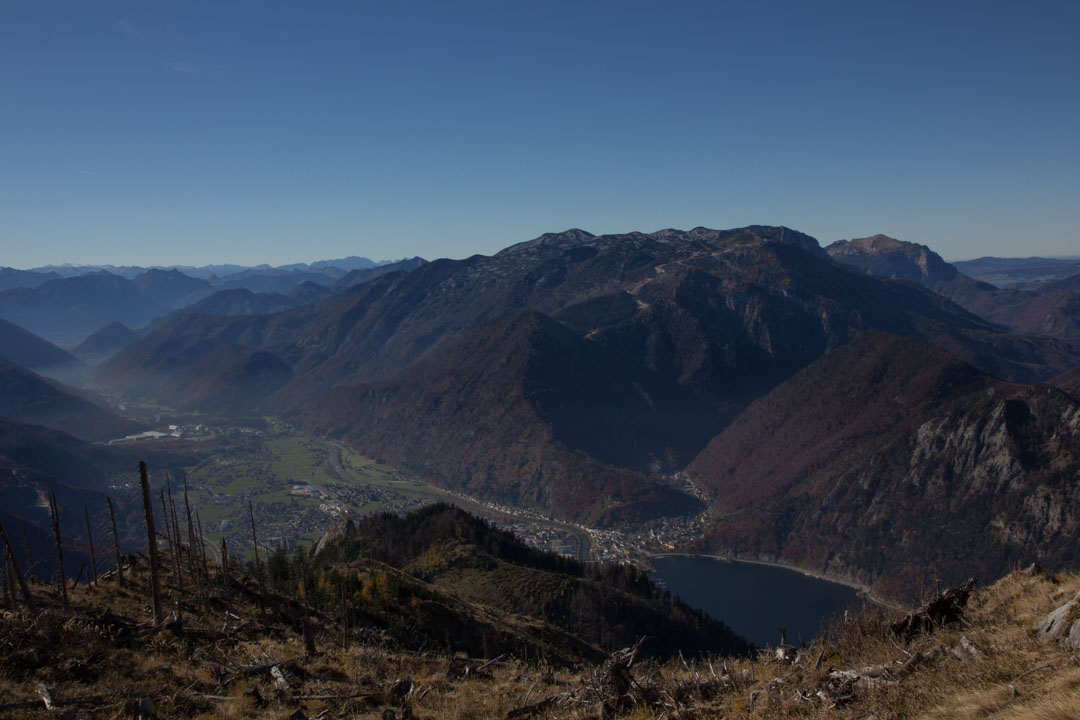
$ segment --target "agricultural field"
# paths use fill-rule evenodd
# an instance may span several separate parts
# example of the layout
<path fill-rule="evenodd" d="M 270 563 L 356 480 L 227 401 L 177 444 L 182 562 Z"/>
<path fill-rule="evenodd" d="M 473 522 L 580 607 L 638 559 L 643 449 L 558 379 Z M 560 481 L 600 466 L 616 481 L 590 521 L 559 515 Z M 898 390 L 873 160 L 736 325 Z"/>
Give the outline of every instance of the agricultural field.
<path fill-rule="evenodd" d="M 223 538 L 228 543 L 230 555 L 252 559 L 252 516 L 262 552 L 271 552 L 280 545 L 290 551 L 315 539 L 332 523 L 347 516 L 355 517 L 383 512 L 403 513 L 434 502 L 452 503 L 514 532 L 533 545 L 590 559 L 591 542 L 585 529 L 540 517 L 534 513 L 485 503 L 429 485 L 334 442 L 308 436 L 279 421 L 268 418 L 252 427 L 220 426 L 208 428 L 206 436 L 195 441 L 162 441 L 173 453 L 173 464 L 152 469 L 152 485 L 156 488 L 165 484 L 165 472 L 171 472 L 171 487 L 180 523 L 186 536 L 183 499 L 185 484 L 196 521 L 215 556 Z"/>
<path fill-rule="evenodd" d="M 242 555 L 251 545 L 251 514 L 254 518 L 261 546 L 291 548 L 314 538 L 332 522 L 348 514 L 360 515 L 386 511 L 403 512 L 431 501 L 438 492 L 416 483 L 395 478 L 394 470 L 327 442 L 298 434 L 282 424 L 270 424 L 265 430 L 229 428 L 220 430 L 214 442 L 208 444 L 184 469 L 192 502 L 210 544 L 216 548 L 223 536 Z M 182 493 L 182 485 L 173 491 Z"/>

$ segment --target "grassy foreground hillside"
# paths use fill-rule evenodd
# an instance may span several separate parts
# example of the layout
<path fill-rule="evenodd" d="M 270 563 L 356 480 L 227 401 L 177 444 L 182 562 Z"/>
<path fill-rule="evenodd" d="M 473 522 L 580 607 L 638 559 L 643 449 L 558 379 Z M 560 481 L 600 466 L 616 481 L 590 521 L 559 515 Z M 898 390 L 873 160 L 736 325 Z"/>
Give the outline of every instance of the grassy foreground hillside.
<path fill-rule="evenodd" d="M 771 649 L 755 659 L 706 656 L 697 659 L 658 661 L 632 649 L 614 653 L 602 662 L 556 667 L 532 655 L 528 661 L 509 652 L 484 659 L 435 649 L 411 650 L 375 626 L 355 626 L 346 643 L 338 617 L 328 606 L 320 611 L 267 592 L 260 612 L 258 585 L 253 578 L 233 575 L 230 595 L 211 590 L 204 602 L 189 576 L 182 618 L 176 618 L 177 579 L 167 572 L 164 602 L 175 610 L 156 632 L 147 595 L 147 562 L 140 556 L 126 569 L 124 586 L 113 572 L 91 587 L 82 585 L 70 591 L 70 611 L 43 585 L 32 585 L 35 607 L 0 611 L 0 716 L 7 718 L 79 717 L 104 718 L 152 716 L 160 718 L 533 718 L 660 717 L 996 718 L 1068 719 L 1080 717 L 1080 671 L 1075 654 L 1037 635 L 1036 624 L 1080 590 L 1080 578 L 1013 573 L 992 586 L 974 591 L 961 622 L 905 641 L 889 629 L 894 618 L 883 611 L 863 610 L 839 621 L 809 647 Z M 173 567 L 171 554 L 164 552 L 161 566 Z"/>

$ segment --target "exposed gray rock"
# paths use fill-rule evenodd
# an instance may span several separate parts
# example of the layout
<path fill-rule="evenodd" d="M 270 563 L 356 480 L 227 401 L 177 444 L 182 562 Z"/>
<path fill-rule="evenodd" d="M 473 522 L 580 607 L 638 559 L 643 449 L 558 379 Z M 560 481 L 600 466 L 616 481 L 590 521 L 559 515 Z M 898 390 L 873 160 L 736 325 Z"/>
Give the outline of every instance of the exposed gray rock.
<path fill-rule="evenodd" d="M 952 650 L 952 654 L 961 661 L 970 660 L 978 660 L 984 657 L 983 651 L 972 641 L 967 636 L 962 636 L 957 644 Z"/>
<path fill-rule="evenodd" d="M 1067 649 L 1074 650 L 1080 650 L 1080 592 L 1074 598 L 1049 614 L 1040 624 L 1038 629 L 1041 637 L 1054 639 Z"/>
<path fill-rule="evenodd" d="M 352 538 L 356 535 L 357 531 L 356 527 L 351 518 L 346 518 L 329 526 L 313 545 L 310 552 L 312 557 L 316 556 L 325 548 L 341 540 Z"/>

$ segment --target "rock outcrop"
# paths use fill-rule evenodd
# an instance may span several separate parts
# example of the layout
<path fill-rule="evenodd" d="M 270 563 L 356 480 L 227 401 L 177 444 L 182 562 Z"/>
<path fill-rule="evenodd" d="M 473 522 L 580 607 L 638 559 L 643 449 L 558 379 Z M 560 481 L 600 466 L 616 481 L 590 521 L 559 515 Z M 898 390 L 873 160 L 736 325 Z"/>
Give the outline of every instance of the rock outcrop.
<path fill-rule="evenodd" d="M 1073 599 L 1053 611 L 1040 623 L 1038 630 L 1041 636 L 1058 642 L 1068 650 L 1080 650 L 1080 594 L 1077 594 Z"/>

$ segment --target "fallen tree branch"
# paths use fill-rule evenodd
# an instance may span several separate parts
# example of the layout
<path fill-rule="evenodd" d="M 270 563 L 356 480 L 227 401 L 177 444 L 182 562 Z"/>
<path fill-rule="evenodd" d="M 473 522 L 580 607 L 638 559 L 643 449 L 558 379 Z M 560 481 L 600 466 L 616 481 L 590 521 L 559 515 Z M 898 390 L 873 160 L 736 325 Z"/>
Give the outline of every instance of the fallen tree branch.
<path fill-rule="evenodd" d="M 385 692 L 369 692 L 349 694 L 312 695 L 303 695 L 293 696 L 297 700 L 343 700 L 360 698 L 381 697 L 385 697 Z"/>
<path fill-rule="evenodd" d="M 159 625 L 117 637 L 114 641 L 115 645 L 122 646 L 135 640 L 154 635 L 163 631 L 171 631 L 182 637 L 185 635 L 182 621 L 177 620 Z"/>
<path fill-rule="evenodd" d="M 566 699 L 564 694 L 549 696 L 531 704 L 510 710 L 507 715 L 507 720 L 514 720 L 517 718 L 527 717 L 544 711 L 557 703 L 561 700 Z"/>
<path fill-rule="evenodd" d="M 1020 679 L 1036 672 L 1062 663 L 1073 659 L 1076 656 L 1070 656 L 1072 657 L 1061 658 L 1030 669 L 1014 677 L 1012 681 L 1014 682 Z"/>
<path fill-rule="evenodd" d="M 476 668 L 473 672 L 479 672 L 494 664 L 498 663 L 506 656 L 504 654 L 486 662 L 482 665 Z"/>

